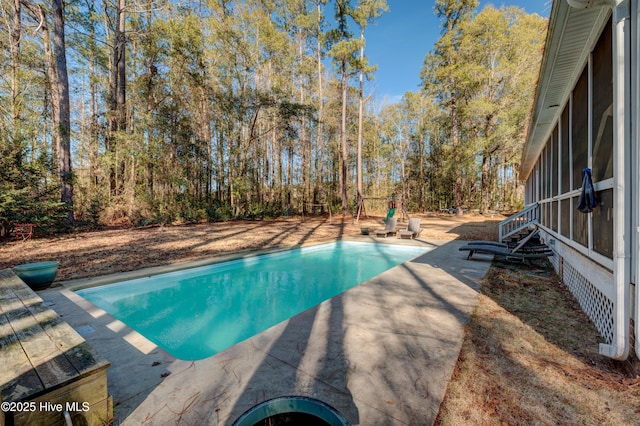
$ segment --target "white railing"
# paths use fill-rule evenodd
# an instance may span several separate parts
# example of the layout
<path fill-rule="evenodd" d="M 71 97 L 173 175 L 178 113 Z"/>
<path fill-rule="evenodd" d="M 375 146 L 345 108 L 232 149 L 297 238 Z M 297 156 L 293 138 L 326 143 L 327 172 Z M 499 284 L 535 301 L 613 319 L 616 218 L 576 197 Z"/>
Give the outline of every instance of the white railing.
<path fill-rule="evenodd" d="M 530 225 L 539 223 L 539 207 L 538 203 L 534 203 L 519 212 L 500 222 L 499 227 L 499 241 L 503 241 L 507 238 L 525 229 Z"/>

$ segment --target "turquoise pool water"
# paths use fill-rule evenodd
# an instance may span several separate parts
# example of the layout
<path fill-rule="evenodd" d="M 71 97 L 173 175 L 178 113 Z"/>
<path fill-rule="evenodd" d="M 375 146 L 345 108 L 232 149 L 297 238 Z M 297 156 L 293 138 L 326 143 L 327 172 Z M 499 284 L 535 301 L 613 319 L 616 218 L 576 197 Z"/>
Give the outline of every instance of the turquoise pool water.
<path fill-rule="evenodd" d="M 78 294 L 123 322 L 177 358 L 185 360 L 197 360 L 211 356 L 276 324 L 306 310 L 428 250 L 424 247 L 352 242 L 338 242 L 250 257 L 196 268 L 80 290 Z"/>

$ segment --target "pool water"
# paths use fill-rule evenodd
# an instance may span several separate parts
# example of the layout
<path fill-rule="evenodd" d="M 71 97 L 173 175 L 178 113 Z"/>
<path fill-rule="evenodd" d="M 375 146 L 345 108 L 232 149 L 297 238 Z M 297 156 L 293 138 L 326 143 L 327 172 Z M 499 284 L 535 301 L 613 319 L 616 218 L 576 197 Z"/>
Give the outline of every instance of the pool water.
<path fill-rule="evenodd" d="M 211 265 L 80 290 L 78 294 L 123 322 L 178 359 L 193 360 L 207 358 L 276 324 L 306 310 L 428 250 L 424 247 L 352 242 L 336 242 L 309 247 L 293 249 L 271 254 L 259 255 Z"/>

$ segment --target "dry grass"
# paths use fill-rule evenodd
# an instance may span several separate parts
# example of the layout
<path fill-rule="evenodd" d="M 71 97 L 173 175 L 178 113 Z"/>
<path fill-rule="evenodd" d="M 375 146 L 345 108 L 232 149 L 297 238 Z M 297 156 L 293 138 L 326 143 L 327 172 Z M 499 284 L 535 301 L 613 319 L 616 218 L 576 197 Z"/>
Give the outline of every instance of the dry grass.
<path fill-rule="evenodd" d="M 623 425 L 640 424 L 640 379 L 631 377 L 626 365 L 601 356 L 596 352 L 600 335 L 546 261 L 532 266 L 517 265 L 495 261 L 485 279 L 478 305 L 469 325 L 454 377 L 449 386 L 437 423 L 443 425 Z"/>
<path fill-rule="evenodd" d="M 135 270 L 143 268 L 209 258 L 227 253 L 281 247 L 331 240 L 345 236 L 360 235 L 360 226 L 367 226 L 373 229 L 384 228 L 383 217 L 362 218 L 356 225 L 350 217 L 334 217 L 331 224 L 327 217 L 307 218 L 304 222 L 299 218 L 195 224 L 180 226 L 133 228 L 114 228 L 88 232 L 77 232 L 45 238 L 36 238 L 27 242 L 0 241 L 0 269 L 8 268 L 19 264 L 49 260 L 59 260 L 60 266 L 56 280 L 61 281 Z M 460 218 L 454 216 L 430 214 L 422 216 L 423 238 L 454 239 L 496 239 L 498 218 L 490 220 L 482 216 L 467 216 Z M 400 222 L 399 227 L 407 225 Z"/>

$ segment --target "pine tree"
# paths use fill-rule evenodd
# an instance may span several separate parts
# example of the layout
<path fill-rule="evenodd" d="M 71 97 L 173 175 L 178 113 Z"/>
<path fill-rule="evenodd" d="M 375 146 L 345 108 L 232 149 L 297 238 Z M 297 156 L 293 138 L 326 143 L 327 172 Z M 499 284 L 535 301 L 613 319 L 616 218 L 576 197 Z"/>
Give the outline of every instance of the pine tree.
<path fill-rule="evenodd" d="M 359 99 L 358 120 L 357 159 L 357 167 L 356 171 L 357 177 L 357 199 L 359 203 L 363 197 L 362 174 L 362 159 L 364 100 L 364 77 L 375 71 L 378 67 L 369 65 L 364 53 L 365 49 L 365 30 L 368 24 L 372 23 L 378 17 L 389 10 L 386 0 L 359 0 L 358 4 L 352 14 L 353 18 L 360 28 L 360 38 L 361 44 L 357 66 L 359 73 L 359 90 L 358 95 Z"/>
<path fill-rule="evenodd" d="M 459 56 L 461 25 L 470 18 L 478 3 L 477 0 L 436 0 L 434 10 L 442 22 L 441 37 L 437 42 L 434 50 L 427 55 L 421 75 L 424 90 L 435 97 L 449 112 L 449 118 L 448 129 L 450 137 L 450 158 L 447 159 L 451 169 L 450 175 L 455 176 L 454 191 L 454 199 L 457 215 L 462 215 L 464 175 L 464 170 L 460 170 L 464 156 L 464 142 L 461 138 L 460 121 L 460 110 L 463 94 L 460 88 L 460 83 L 456 72 L 461 63 Z"/>

